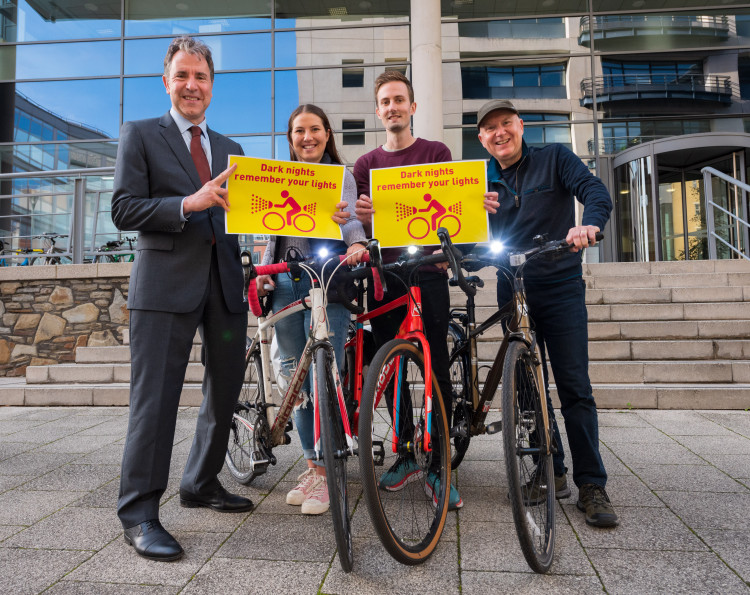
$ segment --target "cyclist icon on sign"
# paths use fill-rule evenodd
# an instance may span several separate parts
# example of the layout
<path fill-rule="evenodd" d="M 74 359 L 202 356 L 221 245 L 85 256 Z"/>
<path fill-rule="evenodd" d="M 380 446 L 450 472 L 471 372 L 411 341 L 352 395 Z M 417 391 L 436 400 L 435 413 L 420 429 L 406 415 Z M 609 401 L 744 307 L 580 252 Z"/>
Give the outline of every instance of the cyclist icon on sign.
<path fill-rule="evenodd" d="M 449 211 L 440 202 L 432 198 L 431 194 L 425 194 L 423 200 L 429 204 L 416 212 L 424 213 L 428 213 L 434 209 L 435 212 L 430 215 L 431 223 L 428 223 L 427 219 L 423 217 L 415 217 L 407 224 L 407 230 L 410 236 L 415 239 L 423 239 L 432 231 L 436 231 L 440 225 L 448 229 L 451 238 L 458 234 L 461 228 L 460 220 L 454 214 L 445 214 Z"/>
<path fill-rule="evenodd" d="M 314 229 L 315 225 L 314 219 L 307 213 L 302 213 L 303 209 L 297 201 L 291 196 L 287 190 L 281 191 L 281 197 L 286 200 L 280 204 L 272 204 L 273 208 L 284 209 L 288 208 L 285 215 L 275 211 L 268 212 L 263 218 L 263 222 L 264 226 L 273 231 L 278 231 L 287 226 L 291 226 L 304 233 L 310 232 Z"/>

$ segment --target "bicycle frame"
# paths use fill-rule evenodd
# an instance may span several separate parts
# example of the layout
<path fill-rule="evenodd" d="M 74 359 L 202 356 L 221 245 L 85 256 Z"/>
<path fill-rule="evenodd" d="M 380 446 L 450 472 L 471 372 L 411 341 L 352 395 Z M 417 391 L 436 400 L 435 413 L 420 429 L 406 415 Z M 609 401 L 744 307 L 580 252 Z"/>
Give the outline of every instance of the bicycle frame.
<path fill-rule="evenodd" d="M 425 405 L 427 414 L 423 442 L 424 452 L 431 452 L 431 436 L 430 432 L 432 412 L 432 374 L 430 349 L 425 336 L 421 310 L 421 289 L 417 286 L 410 286 L 408 293 L 370 312 L 357 316 L 356 323 L 357 336 L 355 364 L 355 395 L 357 402 L 361 403 L 363 354 L 363 323 L 401 306 L 407 305 L 407 313 L 395 338 L 416 342 L 424 354 L 425 378 Z M 374 403 L 376 407 L 380 402 L 390 381 L 394 381 L 395 387 L 393 405 L 393 413 L 394 427 L 399 428 L 399 417 L 401 393 L 398 389 L 401 378 L 400 361 L 396 358 L 393 365 L 380 376 L 377 383 Z M 391 439 L 393 452 L 397 452 L 398 436 L 394 431 Z M 356 414 L 358 419 L 359 407 Z"/>
<path fill-rule="evenodd" d="M 468 331 L 466 341 L 470 356 L 470 382 L 473 412 L 470 432 L 471 436 L 486 432 L 485 421 L 501 379 L 504 359 L 511 341 L 523 341 L 533 351 L 535 360 L 535 381 L 540 395 L 546 396 L 542 367 L 541 353 L 531 326 L 531 321 L 525 298 L 525 291 L 522 278 L 515 278 L 512 302 L 492 315 L 484 322 L 477 327 L 474 317 L 474 296 L 467 296 L 467 325 Z M 476 338 L 503 319 L 509 311 L 513 314 L 480 394 L 478 388 L 478 361 L 476 345 Z M 547 449 L 552 449 L 547 402 L 546 397 L 541 399 L 541 407 L 546 435 Z"/>
<path fill-rule="evenodd" d="M 259 349 L 261 357 L 263 375 L 262 379 L 266 401 L 265 415 L 271 428 L 270 448 L 285 443 L 285 435 L 286 425 L 291 415 L 305 379 L 311 367 L 313 376 L 313 404 L 315 412 L 314 432 L 315 454 L 317 460 L 321 460 L 320 426 L 317 385 L 315 379 L 319 373 L 314 363 L 314 354 L 317 349 L 324 348 L 329 350 L 332 358 L 332 372 L 348 448 L 350 454 L 354 453 L 352 433 L 345 407 L 342 387 L 334 352 L 328 338 L 327 322 L 323 291 L 316 283 L 311 289 L 309 295 L 288 305 L 269 317 L 262 316 L 258 317 L 258 328 L 247 352 Z M 270 344 L 270 331 L 278 322 L 291 315 L 307 309 L 311 311 L 310 333 L 296 369 L 290 381 L 277 414 L 271 400 L 272 390 Z M 246 420 L 237 418 L 253 432 L 255 428 Z M 256 461 L 252 464 L 263 463 L 268 461 Z"/>

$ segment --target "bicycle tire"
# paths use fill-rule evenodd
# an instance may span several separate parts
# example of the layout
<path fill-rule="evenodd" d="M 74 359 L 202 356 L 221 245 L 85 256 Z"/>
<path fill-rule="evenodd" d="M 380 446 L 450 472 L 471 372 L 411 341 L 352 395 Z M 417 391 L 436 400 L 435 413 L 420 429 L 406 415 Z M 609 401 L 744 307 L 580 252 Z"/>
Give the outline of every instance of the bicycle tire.
<path fill-rule="evenodd" d="M 546 573 L 551 565 L 554 551 L 555 535 L 555 505 L 554 474 L 551 451 L 548 447 L 550 432 L 545 431 L 541 408 L 544 388 L 539 386 L 535 360 L 527 345 L 519 340 L 510 343 L 504 362 L 502 389 L 502 426 L 506 469 L 510 500 L 516 531 L 524 557 L 531 568 L 538 573 Z"/>
<path fill-rule="evenodd" d="M 94 258 L 94 263 L 112 263 L 116 262 L 115 258 L 113 256 L 106 254 L 97 254 Z"/>
<path fill-rule="evenodd" d="M 348 505 L 347 476 L 347 463 L 348 457 L 347 446 L 336 387 L 331 368 L 331 358 L 327 349 L 319 348 L 316 352 L 316 377 L 323 458 L 326 471 L 328 491 L 335 538 L 341 567 L 347 573 L 351 571 L 353 566 L 353 552 L 351 532 L 351 524 Z"/>
<path fill-rule="evenodd" d="M 424 401 L 424 363 L 421 351 L 411 342 L 396 339 L 388 342 L 377 351 L 367 375 L 362 397 L 359 422 L 359 460 L 365 499 L 375 530 L 383 545 L 393 558 L 404 564 L 413 565 L 423 562 L 433 553 L 444 528 L 448 510 L 448 498 L 450 487 L 450 449 L 445 411 L 437 381 L 433 376 L 432 417 L 432 452 L 424 452 L 422 437 L 426 413 Z M 398 383 L 407 389 L 406 399 L 411 403 L 411 418 L 414 423 L 402 428 L 396 450 L 403 452 L 411 447 L 417 470 L 411 474 L 412 480 L 403 482 L 397 492 L 379 488 L 380 478 L 399 458 L 392 448 L 393 426 L 390 408 L 380 406 L 376 398 L 376 390 L 394 379 L 395 363 L 399 363 L 406 381 Z M 434 495 L 426 490 L 426 477 L 432 464 L 435 449 L 440 456 L 439 488 Z"/>
<path fill-rule="evenodd" d="M 243 420 L 254 428 L 258 428 L 258 412 L 255 405 L 264 402 L 264 391 L 261 359 L 258 351 L 251 351 L 246 355 L 244 380 L 231 423 L 229 440 L 225 460 L 228 469 L 233 478 L 242 485 L 249 485 L 260 473 L 256 472 L 252 463 L 252 455 L 257 452 L 257 434 L 244 424 Z"/>
<path fill-rule="evenodd" d="M 470 366 L 469 355 L 466 349 L 462 349 L 457 346 L 465 341 L 465 334 L 462 327 L 454 321 L 449 321 L 448 336 L 449 345 L 454 345 L 451 349 L 449 360 L 449 375 L 452 387 L 451 401 L 452 423 L 455 429 L 459 423 L 466 421 L 466 436 L 456 435 L 451 438 L 451 469 L 456 469 L 462 461 L 469 446 L 471 437 L 470 432 L 472 405 L 467 399 L 471 399 L 466 388 L 471 384 L 468 377 Z"/>

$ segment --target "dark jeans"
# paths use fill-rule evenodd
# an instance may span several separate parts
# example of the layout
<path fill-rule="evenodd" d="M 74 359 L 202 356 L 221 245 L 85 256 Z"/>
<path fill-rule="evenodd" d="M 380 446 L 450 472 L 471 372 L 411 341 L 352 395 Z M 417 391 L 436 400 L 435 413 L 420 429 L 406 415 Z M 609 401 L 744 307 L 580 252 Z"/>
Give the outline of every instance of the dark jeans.
<path fill-rule="evenodd" d="M 578 486 L 589 483 L 606 486 L 607 475 L 599 450 L 598 425 L 597 412 L 588 373 L 588 347 L 587 314 L 585 303 L 585 283 L 580 277 L 555 284 L 536 285 L 525 283 L 529 311 L 544 360 L 549 359 L 556 384 L 573 464 L 573 481 Z M 554 434 L 559 451 L 553 456 L 555 474 L 559 475 L 566 472 L 562 442 L 557 423 L 553 416 Z M 511 290 L 508 281 L 498 280 L 498 303 L 501 307 L 511 299 Z M 549 396 L 547 368 L 544 364 L 543 369 L 549 410 L 552 414 L 552 403 Z"/>
<path fill-rule="evenodd" d="M 452 387 L 449 374 L 449 355 L 447 343 L 447 337 L 450 307 L 450 299 L 447 276 L 434 272 L 422 272 L 419 277 L 422 299 L 422 315 L 425 334 L 429 345 L 432 362 L 432 372 L 438 383 L 445 408 L 449 428 L 451 421 L 451 395 Z M 395 336 L 406 315 L 406 306 L 402 306 L 370 320 L 377 350 Z M 389 290 L 385 295 L 383 300 L 379 302 L 374 299 L 373 290 L 368 286 L 368 310 L 371 311 L 398 298 L 406 293 L 406 287 L 390 276 L 387 280 Z M 411 423 L 411 408 L 407 410 L 402 418 L 407 425 Z M 392 397 L 390 391 L 385 395 L 389 408 L 392 412 L 392 402 L 388 402 Z M 438 457 L 433 457 L 433 467 L 439 465 Z"/>

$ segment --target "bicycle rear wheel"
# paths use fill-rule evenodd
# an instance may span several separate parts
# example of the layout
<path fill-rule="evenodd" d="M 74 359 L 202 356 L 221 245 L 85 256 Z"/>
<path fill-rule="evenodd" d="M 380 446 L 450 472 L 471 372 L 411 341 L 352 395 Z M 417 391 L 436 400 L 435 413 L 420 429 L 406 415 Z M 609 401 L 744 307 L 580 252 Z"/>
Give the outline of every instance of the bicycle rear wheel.
<path fill-rule="evenodd" d="M 450 320 L 448 330 L 448 344 L 450 349 L 449 368 L 449 374 L 452 387 L 451 406 L 453 412 L 451 434 L 451 469 L 458 468 L 469 446 L 472 405 L 467 399 L 471 399 L 468 375 L 470 368 L 469 356 L 467 350 L 458 347 L 465 339 L 463 328 L 456 322 Z"/>
<path fill-rule="evenodd" d="M 245 485 L 250 484 L 254 478 L 266 471 L 264 466 L 261 471 L 255 467 L 254 462 L 264 457 L 259 456 L 260 449 L 258 443 L 260 437 L 267 424 L 258 412 L 256 405 L 264 402 L 264 392 L 262 368 L 260 354 L 256 351 L 247 353 L 245 365 L 245 378 L 231 423 L 229 439 L 225 462 L 233 478 L 239 483 Z"/>
<path fill-rule="evenodd" d="M 555 538 L 555 504 L 554 475 L 551 451 L 549 445 L 551 430 L 546 429 L 542 411 L 543 387 L 539 387 L 535 358 L 525 343 L 515 341 L 510 343 L 504 363 L 502 381 L 502 425 L 506 470 L 509 488 L 509 496 L 517 535 L 526 561 L 535 572 L 544 573 L 548 571 L 552 562 Z"/>
<path fill-rule="evenodd" d="M 437 381 L 433 376 L 431 427 L 431 452 L 425 452 L 423 437 L 428 418 L 425 396 L 425 371 L 422 353 L 413 343 L 401 340 L 391 340 L 378 350 L 368 371 L 362 397 L 359 422 L 359 457 L 365 498 L 374 527 L 386 550 L 399 562 L 410 565 L 421 563 L 432 554 L 443 531 L 448 510 L 448 497 L 450 486 L 450 450 L 445 412 Z M 385 395 L 386 387 L 393 388 L 394 399 L 400 393 L 401 407 L 396 424 L 392 420 L 392 399 Z M 393 470 L 406 463 L 408 471 L 397 485 L 392 482 Z M 439 481 L 427 480 L 431 468 Z"/>
<path fill-rule="evenodd" d="M 323 457 L 326 471 L 328 490 L 335 537 L 342 569 L 346 572 L 351 572 L 353 565 L 353 553 L 347 489 L 347 467 L 348 451 L 339 402 L 339 393 L 333 377 L 332 364 L 329 351 L 323 347 L 316 350 L 316 377 Z"/>

